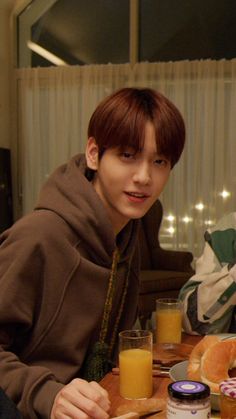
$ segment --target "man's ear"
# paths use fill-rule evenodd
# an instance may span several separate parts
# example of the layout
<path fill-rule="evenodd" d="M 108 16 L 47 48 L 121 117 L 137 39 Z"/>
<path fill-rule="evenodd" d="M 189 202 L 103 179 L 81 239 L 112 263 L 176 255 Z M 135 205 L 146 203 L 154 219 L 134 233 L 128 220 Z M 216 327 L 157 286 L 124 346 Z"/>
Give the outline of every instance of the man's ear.
<path fill-rule="evenodd" d="M 86 156 L 86 160 L 88 168 L 93 170 L 97 170 L 98 168 L 99 154 L 99 150 L 98 146 L 94 137 L 89 137 L 87 142 L 85 154 Z"/>

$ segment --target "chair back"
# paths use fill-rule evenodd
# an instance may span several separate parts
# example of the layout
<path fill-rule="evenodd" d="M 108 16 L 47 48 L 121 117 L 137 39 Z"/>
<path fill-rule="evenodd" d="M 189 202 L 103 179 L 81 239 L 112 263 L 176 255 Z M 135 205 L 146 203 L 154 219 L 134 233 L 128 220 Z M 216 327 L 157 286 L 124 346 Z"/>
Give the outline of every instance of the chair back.
<path fill-rule="evenodd" d="M 141 269 L 145 270 L 153 268 L 153 264 L 152 251 L 155 248 L 159 248 L 160 246 L 158 237 L 159 231 L 161 225 L 163 214 L 163 208 L 161 203 L 158 199 L 150 209 L 141 220 L 139 235 L 139 240 L 141 263 Z M 156 265 L 157 260 L 154 264 Z"/>

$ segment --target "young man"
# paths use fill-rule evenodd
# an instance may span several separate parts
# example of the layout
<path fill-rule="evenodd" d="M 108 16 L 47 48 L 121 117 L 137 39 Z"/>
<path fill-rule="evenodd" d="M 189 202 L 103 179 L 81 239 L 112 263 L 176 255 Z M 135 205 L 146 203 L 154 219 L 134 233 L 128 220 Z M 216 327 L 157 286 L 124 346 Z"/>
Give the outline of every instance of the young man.
<path fill-rule="evenodd" d="M 207 334 L 228 333 L 226 332 L 236 333 L 236 212 L 224 215 L 214 227 L 207 230 L 204 236 L 205 240 L 205 245 L 203 253 L 196 263 L 196 273 L 184 286 L 180 291 L 180 297 L 184 304 L 184 308 L 183 325 L 186 332 L 192 334 L 198 334 L 203 335 Z"/>
<path fill-rule="evenodd" d="M 15 225 L 0 236 L 0 347 L 1 351 L 0 374 L 2 387 L 15 402 L 25 418 L 108 418 L 109 404 L 108 395 L 97 382 L 111 367 L 116 355 L 118 331 L 132 328 L 137 312 L 139 268 L 137 246 L 138 219 L 144 215 L 160 195 L 169 177 L 170 171 L 179 159 L 185 143 L 185 129 L 183 119 L 174 105 L 162 95 L 150 89 L 123 88 L 102 101 L 93 114 L 89 124 L 86 154 L 76 156 L 55 171 L 43 187 L 34 211 L 21 219 Z"/>

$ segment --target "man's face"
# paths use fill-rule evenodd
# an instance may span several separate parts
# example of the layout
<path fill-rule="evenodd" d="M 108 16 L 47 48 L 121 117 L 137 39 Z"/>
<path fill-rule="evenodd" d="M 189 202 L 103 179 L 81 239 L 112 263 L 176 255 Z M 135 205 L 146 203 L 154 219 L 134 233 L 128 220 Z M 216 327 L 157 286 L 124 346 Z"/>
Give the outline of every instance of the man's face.
<path fill-rule="evenodd" d="M 160 195 L 169 177 L 171 169 L 171 164 L 169 160 L 157 153 L 154 129 L 152 124 L 149 121 L 146 126 L 143 149 L 139 152 L 135 154 L 134 150 L 128 147 L 127 150 L 121 152 L 119 148 L 111 148 L 106 150 L 99 161 L 97 160 L 96 174 L 93 183 L 95 189 L 102 201 L 107 211 L 116 234 L 125 226 L 130 219 L 142 218 L 145 214 Z M 88 157 L 87 162 L 89 167 Z"/>

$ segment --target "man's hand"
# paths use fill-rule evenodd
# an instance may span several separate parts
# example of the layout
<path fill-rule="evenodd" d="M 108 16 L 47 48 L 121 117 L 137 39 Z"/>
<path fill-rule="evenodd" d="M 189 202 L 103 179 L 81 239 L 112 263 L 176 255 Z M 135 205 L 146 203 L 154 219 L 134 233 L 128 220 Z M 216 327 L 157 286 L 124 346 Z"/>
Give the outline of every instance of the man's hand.
<path fill-rule="evenodd" d="M 108 412 L 110 408 L 110 403 L 107 391 L 101 387 L 96 381 L 88 382 L 81 379 L 74 379 L 62 389 L 59 392 L 55 398 L 51 413 L 50 419 L 86 419 L 90 418 L 99 419 L 108 419 L 109 416 Z"/>

